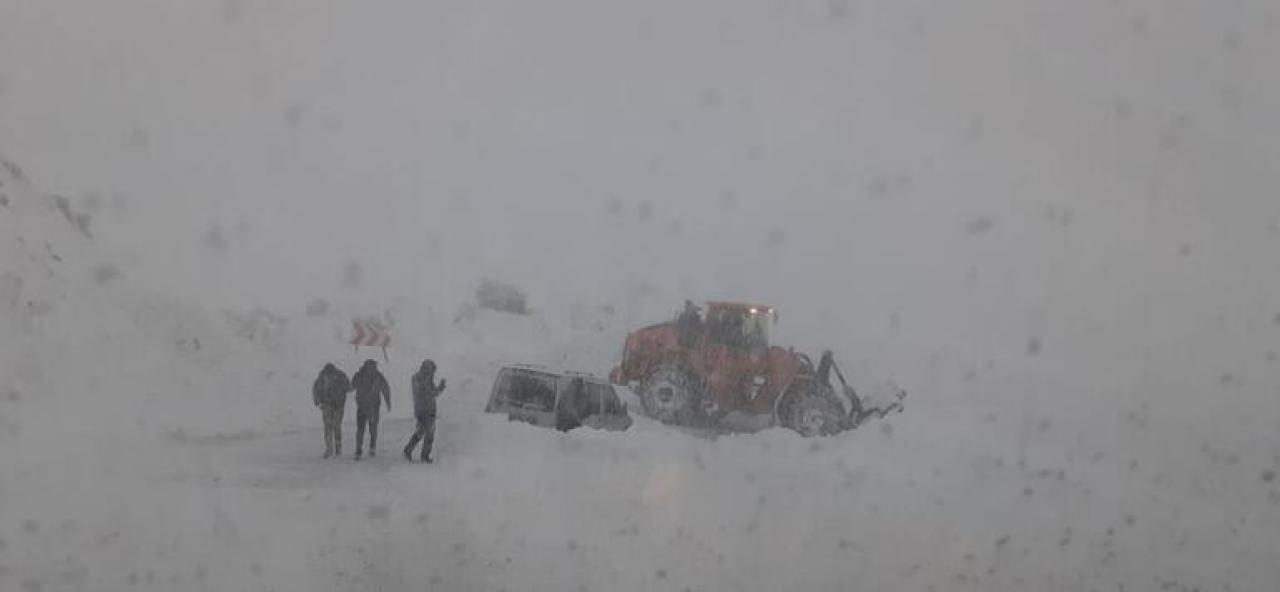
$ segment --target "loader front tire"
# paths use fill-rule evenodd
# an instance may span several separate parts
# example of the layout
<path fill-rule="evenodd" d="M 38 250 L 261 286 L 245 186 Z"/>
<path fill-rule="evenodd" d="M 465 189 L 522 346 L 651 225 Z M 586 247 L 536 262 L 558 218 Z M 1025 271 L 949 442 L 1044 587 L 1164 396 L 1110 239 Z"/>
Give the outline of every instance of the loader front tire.
<path fill-rule="evenodd" d="M 644 411 L 648 416 L 667 424 L 688 425 L 694 423 L 700 402 L 701 394 L 696 379 L 687 372 L 674 365 L 662 365 L 655 369 L 641 382 L 638 391 Z"/>

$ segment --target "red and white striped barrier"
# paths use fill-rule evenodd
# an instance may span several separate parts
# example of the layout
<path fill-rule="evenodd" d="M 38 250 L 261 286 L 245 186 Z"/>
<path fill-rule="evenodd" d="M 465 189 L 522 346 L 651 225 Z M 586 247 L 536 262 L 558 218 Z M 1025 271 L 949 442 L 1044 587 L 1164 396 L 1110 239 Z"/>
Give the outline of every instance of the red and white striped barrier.
<path fill-rule="evenodd" d="M 349 343 L 357 349 L 361 346 L 381 347 L 384 354 L 384 359 L 387 358 L 386 349 L 390 342 L 390 337 L 387 327 L 379 321 L 368 319 L 362 320 L 353 318 L 353 335 Z"/>

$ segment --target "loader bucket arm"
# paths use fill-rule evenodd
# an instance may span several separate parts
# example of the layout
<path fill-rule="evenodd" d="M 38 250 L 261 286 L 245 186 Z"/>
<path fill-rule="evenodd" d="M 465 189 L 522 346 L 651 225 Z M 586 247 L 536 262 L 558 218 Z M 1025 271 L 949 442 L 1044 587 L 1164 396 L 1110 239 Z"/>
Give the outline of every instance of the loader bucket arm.
<path fill-rule="evenodd" d="M 903 402 L 907 392 L 895 386 L 894 400 L 887 405 L 867 407 L 853 388 L 848 383 L 835 361 L 831 351 L 826 349 L 821 356 L 817 371 L 817 379 L 819 383 L 831 386 L 829 373 L 834 372 L 840 383 L 841 391 L 849 401 L 849 407 L 848 414 L 843 423 L 843 429 L 848 430 L 854 429 L 870 418 L 881 419 L 893 412 L 902 412 L 904 408 Z"/>

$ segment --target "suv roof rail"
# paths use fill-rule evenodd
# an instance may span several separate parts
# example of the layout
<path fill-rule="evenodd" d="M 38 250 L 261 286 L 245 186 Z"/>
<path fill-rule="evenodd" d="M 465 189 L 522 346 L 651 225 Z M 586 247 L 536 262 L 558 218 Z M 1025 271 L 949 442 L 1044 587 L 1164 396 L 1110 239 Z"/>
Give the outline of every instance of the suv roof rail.
<path fill-rule="evenodd" d="M 590 372 L 570 370 L 564 370 L 557 368 L 551 368 L 545 365 L 528 363 L 512 363 L 501 366 L 504 368 L 524 370 L 530 370 L 558 376 L 578 377 L 598 380 L 602 380 L 598 376 Z"/>

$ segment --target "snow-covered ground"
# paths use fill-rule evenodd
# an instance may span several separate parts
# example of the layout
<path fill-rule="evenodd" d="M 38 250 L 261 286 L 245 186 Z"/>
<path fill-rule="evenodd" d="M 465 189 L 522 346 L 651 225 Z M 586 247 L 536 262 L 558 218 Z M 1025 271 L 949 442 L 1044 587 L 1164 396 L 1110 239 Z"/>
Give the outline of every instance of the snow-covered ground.
<path fill-rule="evenodd" d="M 337 339 L 348 317 L 338 312 L 273 316 L 215 313 L 182 304 L 151 288 L 96 275 L 92 245 L 51 200 L 10 175 L 2 179 L 11 204 L 0 215 L 25 233 L 24 244 L 5 250 L 6 268 L 41 281 L 6 306 L 0 451 L 0 586 L 13 590 L 226 589 L 401 590 L 784 590 L 1090 590 L 1141 589 L 1266 590 L 1280 576 L 1273 552 L 1280 540 L 1280 453 L 1262 425 L 1247 423 L 1247 413 L 1228 415 L 1234 429 L 1206 436 L 1171 412 L 1088 396 L 1038 395 L 1014 373 L 996 373 L 965 403 L 916 392 L 905 414 L 836 437 L 806 440 L 783 430 L 708 439 L 640 419 L 629 433 L 550 432 L 481 413 L 495 368 L 506 361 L 529 361 L 607 371 L 625 327 L 602 313 L 596 323 L 473 311 L 400 327 L 385 370 L 393 384 L 393 411 L 385 414 L 378 458 L 323 460 L 318 414 L 309 404 L 309 384 L 322 361 L 332 359 L 351 370 L 370 352 L 351 352 Z M 404 463 L 398 452 L 409 433 L 407 378 L 421 356 L 435 356 L 452 387 L 442 401 L 437 464 Z M 346 413 L 346 454 L 352 450 L 354 412 Z M 1275 409 L 1255 401 L 1247 409 Z"/>

